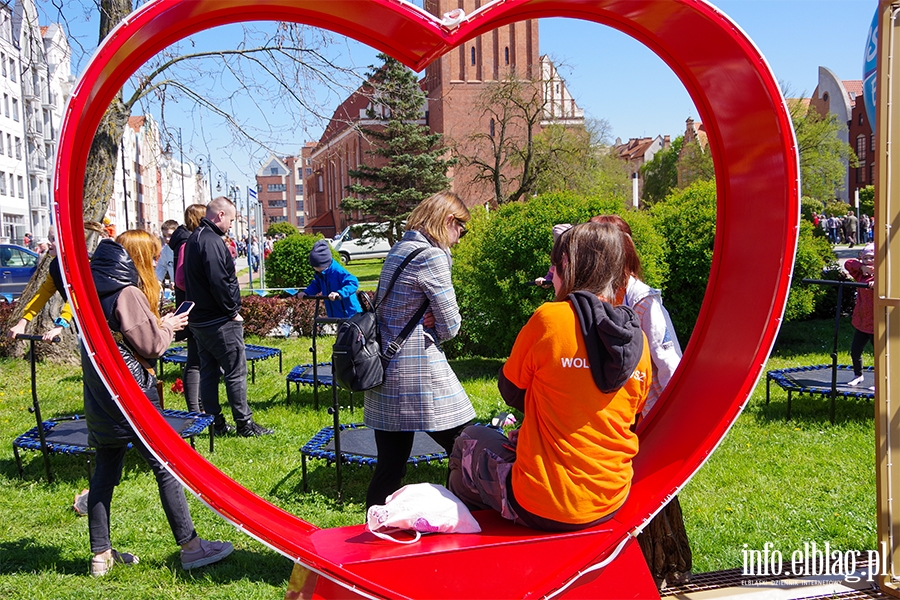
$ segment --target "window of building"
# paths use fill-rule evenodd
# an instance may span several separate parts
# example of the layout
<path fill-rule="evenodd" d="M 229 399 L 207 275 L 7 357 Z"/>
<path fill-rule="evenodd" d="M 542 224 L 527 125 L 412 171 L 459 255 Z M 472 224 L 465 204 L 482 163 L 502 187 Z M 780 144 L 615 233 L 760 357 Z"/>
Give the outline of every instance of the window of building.
<path fill-rule="evenodd" d="M 295 184 L 295 195 L 300 196 L 302 196 L 304 192 L 304 188 L 303 183 L 299 183 Z"/>
<path fill-rule="evenodd" d="M 267 184 L 267 192 L 282 192 L 286 191 L 286 185 L 283 183 L 276 184 Z"/>
<path fill-rule="evenodd" d="M 875 144 L 875 135 L 873 132 L 871 135 L 870 151 L 874 153 L 876 149 Z"/>
<path fill-rule="evenodd" d="M 17 187 L 18 197 L 20 198 L 24 198 L 24 178 L 21 176 L 17 176 Z"/>
<path fill-rule="evenodd" d="M 476 63 L 476 50 L 474 46 L 471 49 L 471 64 L 474 66 Z"/>
<path fill-rule="evenodd" d="M 863 125 L 863 121 L 864 121 L 862 112 L 860 112 L 858 116 L 858 123 L 859 125 Z"/>
<path fill-rule="evenodd" d="M 312 173 L 312 169 L 308 167 L 305 170 L 305 176 L 309 177 Z"/>
<path fill-rule="evenodd" d="M 15 154 L 16 159 L 21 159 L 22 157 L 22 147 L 21 140 L 19 137 L 15 137 Z"/>
<path fill-rule="evenodd" d="M 4 107 L 4 112 L 7 119 L 10 115 L 9 104 L 9 95 L 4 93 L 3 97 Z"/>
<path fill-rule="evenodd" d="M 871 162 L 869 166 L 869 181 L 873 183 L 874 184 L 875 179 L 874 175 L 875 163 Z"/>
<path fill-rule="evenodd" d="M 510 60 L 510 54 L 509 47 L 506 47 L 504 51 L 505 57 L 505 64 L 509 66 Z"/>
<path fill-rule="evenodd" d="M 6 175 L 4 172 L 0 171 L 0 195 L 6 196 Z"/>
<path fill-rule="evenodd" d="M 324 192 L 324 180 L 322 175 L 318 175 L 317 178 L 317 189 L 319 193 Z"/>
<path fill-rule="evenodd" d="M 5 53 L 0 53 L 0 74 L 1 72 L 3 77 L 7 77 L 7 71 L 6 62 L 7 58 Z"/>
<path fill-rule="evenodd" d="M 10 58 L 9 61 L 10 73 L 9 71 L 10 78 L 13 82 L 17 81 L 16 72 L 16 63 L 14 58 Z"/>
<path fill-rule="evenodd" d="M 270 175 L 279 175 L 279 169 L 276 167 L 271 167 L 270 170 Z"/>
<path fill-rule="evenodd" d="M 269 200 L 267 205 L 271 208 L 283 208 L 287 206 L 287 201 L 285 200 Z"/>
<path fill-rule="evenodd" d="M 12 116 L 14 120 L 18 122 L 19 120 L 19 106 L 18 99 L 14 98 L 13 97 L 12 104 Z"/>
<path fill-rule="evenodd" d="M 298 212 L 304 210 L 304 202 L 302 199 L 296 201 L 296 209 Z"/>
<path fill-rule="evenodd" d="M 491 117 L 489 124 L 489 133 L 491 137 L 495 137 L 495 120 Z"/>
<path fill-rule="evenodd" d="M 297 218 L 297 226 L 301 228 L 306 226 L 305 225 L 305 215 L 298 215 Z"/>
<path fill-rule="evenodd" d="M 859 157 L 860 162 L 864 163 L 866 158 L 866 146 L 867 148 L 866 139 L 864 135 L 860 135 L 857 137 L 856 152 L 858 159 Z"/>

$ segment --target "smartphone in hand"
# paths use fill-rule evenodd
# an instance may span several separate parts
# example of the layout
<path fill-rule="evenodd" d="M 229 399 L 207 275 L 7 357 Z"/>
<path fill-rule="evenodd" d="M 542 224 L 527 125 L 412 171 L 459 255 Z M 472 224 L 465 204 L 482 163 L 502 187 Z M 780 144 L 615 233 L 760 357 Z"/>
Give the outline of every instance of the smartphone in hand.
<path fill-rule="evenodd" d="M 194 306 L 194 302 L 190 301 L 186 301 L 181 303 L 174 313 L 175 315 L 179 315 L 186 314 L 190 312 Z"/>

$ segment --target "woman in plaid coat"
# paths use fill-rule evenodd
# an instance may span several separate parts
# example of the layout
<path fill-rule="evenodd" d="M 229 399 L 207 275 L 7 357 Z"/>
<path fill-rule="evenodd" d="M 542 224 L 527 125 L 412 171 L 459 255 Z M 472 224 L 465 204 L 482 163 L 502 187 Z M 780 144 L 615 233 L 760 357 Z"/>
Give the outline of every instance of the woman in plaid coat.
<path fill-rule="evenodd" d="M 400 488 L 416 431 L 425 431 L 449 453 L 458 434 L 476 416 L 472 404 L 447 361 L 439 344 L 456 336 L 462 323 L 451 279 L 451 258 L 449 249 L 466 233 L 465 223 L 470 219 L 470 213 L 457 195 L 447 192 L 440 192 L 422 202 L 410 215 L 404 237 L 394 245 L 385 261 L 379 281 L 377 317 L 383 348 L 392 341 L 426 301 L 430 303 L 424 317 L 385 369 L 384 385 L 365 392 L 364 419 L 366 425 L 374 430 L 377 449 L 377 464 L 367 494 L 367 507 L 384 504 L 387 496 Z M 425 247 L 404 269 L 387 298 L 381 299 L 384 289 L 404 258 L 414 250 Z"/>

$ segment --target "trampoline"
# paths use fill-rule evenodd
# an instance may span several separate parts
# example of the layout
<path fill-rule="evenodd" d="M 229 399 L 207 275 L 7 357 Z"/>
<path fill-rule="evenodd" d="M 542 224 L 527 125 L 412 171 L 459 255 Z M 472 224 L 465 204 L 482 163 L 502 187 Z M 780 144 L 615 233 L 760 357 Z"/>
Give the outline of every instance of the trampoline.
<path fill-rule="evenodd" d="M 296 562 L 311 593 L 319 597 L 582 597 L 631 597 L 655 594 L 655 587 L 634 537 L 709 458 L 740 414 L 761 375 L 779 329 L 789 291 L 799 228 L 799 161 L 790 115 L 776 80 L 758 48 L 729 17 L 703 0 L 512 0 L 484 2 L 471 14 L 443 20 L 404 0 L 348 0 L 336 3 L 313 0 L 157 0 L 144 4 L 107 36 L 71 91 L 61 128 L 54 183 L 62 271 L 88 355 L 138 435 L 181 483 L 206 504 L 244 532 Z M 398 547 L 367 534 L 361 526 L 322 529 L 278 507 L 239 484 L 187 446 L 139 396 L 139 388 L 126 368 L 105 323 L 91 275 L 83 232 L 84 181 L 92 142 L 111 100 L 138 69 L 160 51 L 198 31 L 233 23 L 262 20 L 308 24 L 347 36 L 394 57 L 417 72 L 448 52 L 464 52 L 467 43 L 513 22 L 559 17 L 585 20 L 616 29 L 646 46 L 670 67 L 688 91 L 705 126 L 716 173 L 717 217 L 712 262 L 702 308 L 682 362 L 660 399 L 658 409 L 641 424 L 641 452 L 636 456 L 630 497 L 609 522 L 583 532 L 544 534 L 485 519 L 481 534 L 424 537 L 413 547 Z M 484 576 L 507 569 L 516 564 L 516 577 Z M 767 243 L 759 244 L 758 231 L 767 231 Z"/>
<path fill-rule="evenodd" d="M 377 463 L 377 452 L 373 430 L 360 423 L 341 424 L 338 429 L 340 440 L 335 440 L 334 427 L 330 426 L 322 429 L 300 449 L 303 487 L 304 492 L 308 490 L 307 479 L 307 458 L 324 459 L 328 465 L 337 462 L 338 452 L 345 464 L 363 465 L 374 468 Z M 406 463 L 416 466 L 433 462 L 441 462 L 447 458 L 447 452 L 424 432 L 416 432 L 410 457 Z M 338 477 L 337 486 L 340 495 L 341 481 Z"/>
<path fill-rule="evenodd" d="M 19 450 L 40 451 L 44 453 L 45 459 L 51 454 L 83 455 L 86 459 L 89 479 L 91 475 L 91 458 L 96 452 L 88 443 L 87 422 L 81 414 L 68 417 L 45 420 L 35 427 L 16 437 L 13 443 L 14 455 L 20 477 L 24 477 L 24 470 Z M 181 437 L 189 440 L 192 448 L 196 447 L 194 437 L 208 428 L 209 434 L 210 453 L 214 451 L 214 434 L 212 426 L 214 417 L 206 414 L 174 410 L 162 410 L 165 420 Z M 45 462 L 48 480 L 52 482 L 52 474 L 49 463 Z"/>
<path fill-rule="evenodd" d="M 838 365 L 834 367 L 828 363 L 823 365 L 805 366 L 768 371 L 766 382 L 766 405 L 770 403 L 770 383 L 774 382 L 787 392 L 787 417 L 790 418 L 792 396 L 793 392 L 830 397 L 832 393 L 832 378 L 833 368 L 837 369 L 836 376 L 835 396 L 847 398 L 863 398 L 873 400 L 875 395 L 874 389 L 875 381 L 874 367 L 863 368 L 863 382 L 857 386 L 852 387 L 846 384 L 855 378 L 851 365 Z"/>
<path fill-rule="evenodd" d="M 252 383 L 255 383 L 255 361 L 264 360 L 277 356 L 279 360 L 279 373 L 283 372 L 282 359 L 282 351 L 279 349 L 249 344 L 245 344 L 246 359 L 250 363 L 251 369 L 251 377 Z M 163 366 L 166 362 L 181 365 L 185 365 L 187 361 L 187 346 L 177 346 L 168 349 L 161 358 L 160 365 L 160 379 L 163 375 Z"/>

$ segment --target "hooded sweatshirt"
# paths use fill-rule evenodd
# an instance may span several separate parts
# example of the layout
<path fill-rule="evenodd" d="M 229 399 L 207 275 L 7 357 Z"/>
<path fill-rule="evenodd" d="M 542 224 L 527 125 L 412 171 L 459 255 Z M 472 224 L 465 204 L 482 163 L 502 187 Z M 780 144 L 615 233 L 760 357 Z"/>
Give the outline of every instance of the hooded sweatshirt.
<path fill-rule="evenodd" d="M 162 354 L 174 338 L 171 326 L 159 325 L 144 294 L 137 286 L 139 278 L 136 267 L 122 246 L 111 240 L 102 240 L 91 259 L 91 271 L 103 311 L 110 328 L 121 336 L 120 351 L 127 366 L 151 402 L 158 406 L 159 401 L 156 393 L 155 378 L 145 367 Z M 95 447 L 124 445 L 134 438 L 133 431 L 96 372 L 82 348 L 82 366 L 84 377 L 85 410 L 90 444 Z"/>
<path fill-rule="evenodd" d="M 518 438 L 516 459 L 512 471 L 512 486 L 517 504 L 531 513 L 558 522 L 574 524 L 590 523 L 618 509 L 626 499 L 633 475 L 632 460 L 638 449 L 638 439 L 630 428 L 645 401 L 651 382 L 650 356 L 638 321 L 629 308 L 612 306 L 585 292 L 576 292 L 564 302 L 547 303 L 540 307 L 520 332 L 501 374 L 500 392 L 510 405 L 522 409 L 525 415 Z"/>

